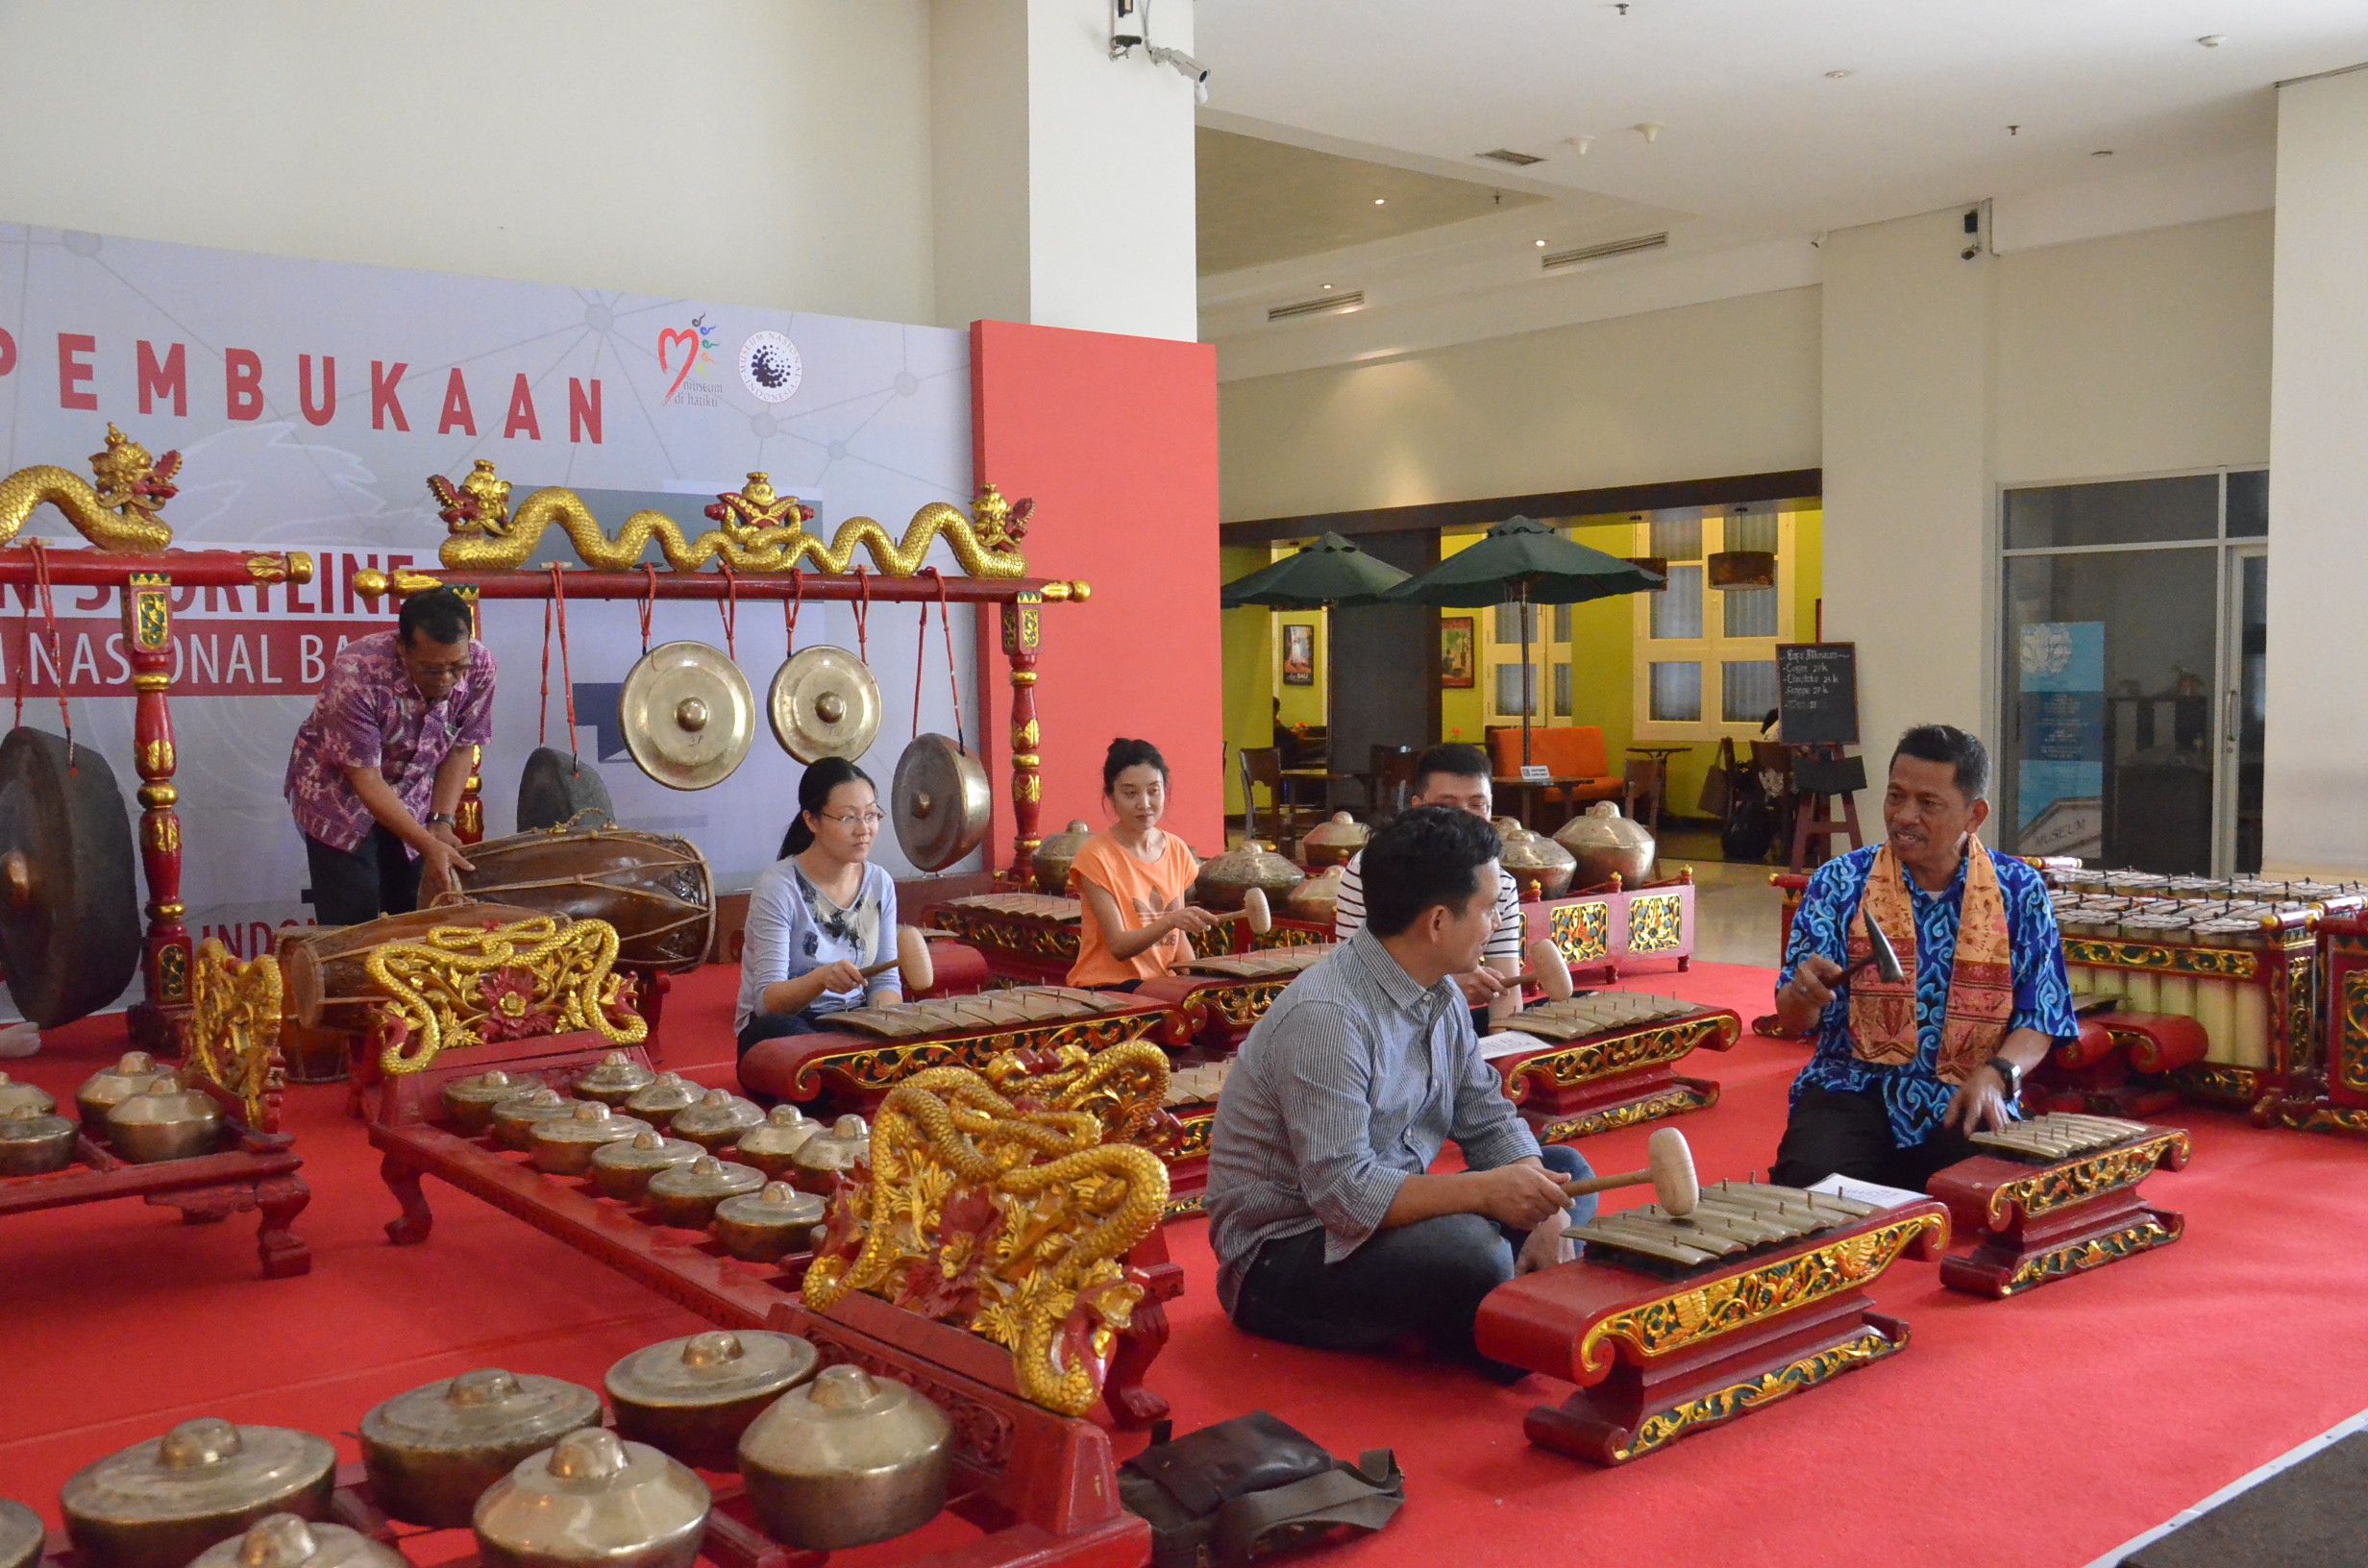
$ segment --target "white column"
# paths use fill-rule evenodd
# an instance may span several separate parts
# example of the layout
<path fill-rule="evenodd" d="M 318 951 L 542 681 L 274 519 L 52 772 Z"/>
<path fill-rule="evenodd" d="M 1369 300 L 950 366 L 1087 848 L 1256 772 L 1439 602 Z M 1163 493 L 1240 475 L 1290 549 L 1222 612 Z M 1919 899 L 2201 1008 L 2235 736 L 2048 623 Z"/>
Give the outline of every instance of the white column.
<path fill-rule="evenodd" d="M 1136 51 L 1124 61 L 1108 57 L 1110 0 L 932 0 L 930 102 L 938 320 L 948 326 L 983 318 L 1191 341 L 1196 336 L 1194 92 L 1186 77 Z M 1191 51 L 1193 13 L 1188 0 L 1153 0 L 1151 39 L 1165 47 Z"/>
<path fill-rule="evenodd" d="M 2264 866 L 2284 870 L 2368 870 L 2368 69 L 2289 85 L 2280 91 L 2271 403 L 2266 749 L 2264 768 Z"/>
<path fill-rule="evenodd" d="M 1866 831 L 1879 836 L 1881 822 L 1864 819 L 1898 734 L 1920 722 L 1947 723 L 1984 736 L 1996 753 L 1996 563 L 1990 500 L 1989 416 L 1994 258 L 1985 254 L 1966 260 L 1961 209 L 1955 209 L 1833 233 L 1823 244 L 1824 636 L 1856 643 L 1862 737 L 1872 793 L 1860 800 Z"/>

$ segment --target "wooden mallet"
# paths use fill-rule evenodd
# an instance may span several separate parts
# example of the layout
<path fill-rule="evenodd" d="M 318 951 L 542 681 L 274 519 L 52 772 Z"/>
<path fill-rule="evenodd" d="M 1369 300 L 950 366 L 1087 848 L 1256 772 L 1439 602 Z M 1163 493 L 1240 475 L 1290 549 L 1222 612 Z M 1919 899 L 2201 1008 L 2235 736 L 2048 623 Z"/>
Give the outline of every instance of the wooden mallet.
<path fill-rule="evenodd" d="M 1648 1140 L 1648 1167 L 1641 1171 L 1574 1180 L 1564 1185 L 1566 1194 L 1572 1197 L 1650 1183 L 1660 1204 L 1672 1216 L 1683 1217 L 1691 1213 L 1698 1204 L 1699 1187 L 1693 1157 L 1683 1134 L 1677 1129 L 1665 1127 L 1652 1132 Z"/>
<path fill-rule="evenodd" d="M 933 959 L 925 936 L 919 928 L 901 924 L 898 928 L 898 957 L 862 968 L 861 973 L 868 980 L 893 969 L 899 970 L 902 992 L 909 1000 L 933 989 L 935 979 Z"/>
<path fill-rule="evenodd" d="M 1517 990 L 1533 986 L 1539 989 L 1548 1001 L 1566 1001 L 1575 992 L 1570 968 L 1559 948 L 1550 939 L 1542 938 L 1531 943 L 1525 950 L 1530 966 L 1528 970 L 1509 978 L 1509 984 Z"/>
<path fill-rule="evenodd" d="M 1238 920 L 1246 921 L 1253 933 L 1264 934 L 1270 930 L 1272 920 L 1270 905 L 1263 890 L 1255 886 L 1245 891 L 1242 910 L 1222 914 L 1212 914 L 1212 925 L 1222 925 Z"/>

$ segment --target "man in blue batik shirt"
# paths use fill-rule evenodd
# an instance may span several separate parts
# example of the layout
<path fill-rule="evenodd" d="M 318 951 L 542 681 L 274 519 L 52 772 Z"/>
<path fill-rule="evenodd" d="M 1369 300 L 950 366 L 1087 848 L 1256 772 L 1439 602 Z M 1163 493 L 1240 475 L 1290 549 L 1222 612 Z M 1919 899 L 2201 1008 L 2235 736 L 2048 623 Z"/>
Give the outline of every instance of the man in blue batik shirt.
<path fill-rule="evenodd" d="M 1892 756 L 1884 802 L 1887 842 L 1829 862 L 1813 875 L 1795 918 L 1775 999 L 1786 1032 L 1815 1037 L 1815 1054 L 1794 1083 L 1790 1117 L 1769 1178 L 1782 1185 L 1806 1186 L 1832 1174 L 1920 1190 L 1936 1171 L 1979 1152 L 1966 1137 L 2010 1120 L 2024 1075 L 2077 1029 L 2060 937 L 2046 890 L 2037 873 L 2019 861 L 1990 854 L 1975 835 L 1988 815 L 1986 752 L 1976 736 L 1936 723 L 1908 730 Z M 1888 986 L 1861 963 L 1872 949 L 1862 921 L 1873 917 L 1909 972 Z"/>

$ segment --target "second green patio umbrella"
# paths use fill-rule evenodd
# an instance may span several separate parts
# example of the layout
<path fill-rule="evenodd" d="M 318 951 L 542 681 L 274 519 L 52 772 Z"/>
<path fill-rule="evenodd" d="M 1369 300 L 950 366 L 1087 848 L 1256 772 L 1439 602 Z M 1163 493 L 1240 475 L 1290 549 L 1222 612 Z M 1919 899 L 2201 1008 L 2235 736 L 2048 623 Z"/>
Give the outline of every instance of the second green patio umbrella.
<path fill-rule="evenodd" d="M 1556 530 L 1517 515 L 1492 527 L 1481 541 L 1446 559 L 1434 569 L 1383 593 L 1382 600 L 1445 607 L 1477 607 L 1512 601 L 1519 607 L 1522 675 L 1522 758 L 1525 766 L 1531 758 L 1531 712 L 1534 708 L 1527 612 L 1529 604 L 1563 604 L 1659 589 L 1666 579 L 1623 559 L 1571 541 Z"/>

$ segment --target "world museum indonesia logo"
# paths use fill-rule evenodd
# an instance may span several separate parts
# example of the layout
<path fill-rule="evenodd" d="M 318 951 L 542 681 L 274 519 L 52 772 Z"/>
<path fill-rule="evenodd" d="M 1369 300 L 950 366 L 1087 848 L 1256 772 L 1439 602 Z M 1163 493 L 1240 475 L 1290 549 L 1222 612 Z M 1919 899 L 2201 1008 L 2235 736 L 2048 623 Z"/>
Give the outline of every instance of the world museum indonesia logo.
<path fill-rule="evenodd" d="M 770 404 L 785 402 L 795 395 L 802 378 L 802 357 L 794 343 L 780 332 L 763 330 L 751 335 L 741 346 L 737 361 L 742 383 L 752 396 Z"/>
<path fill-rule="evenodd" d="M 666 404 L 716 406 L 723 389 L 717 375 L 715 329 L 703 315 L 692 318 L 688 327 L 662 329 L 657 339 L 657 355 L 661 373 L 672 378 L 661 402 Z"/>

